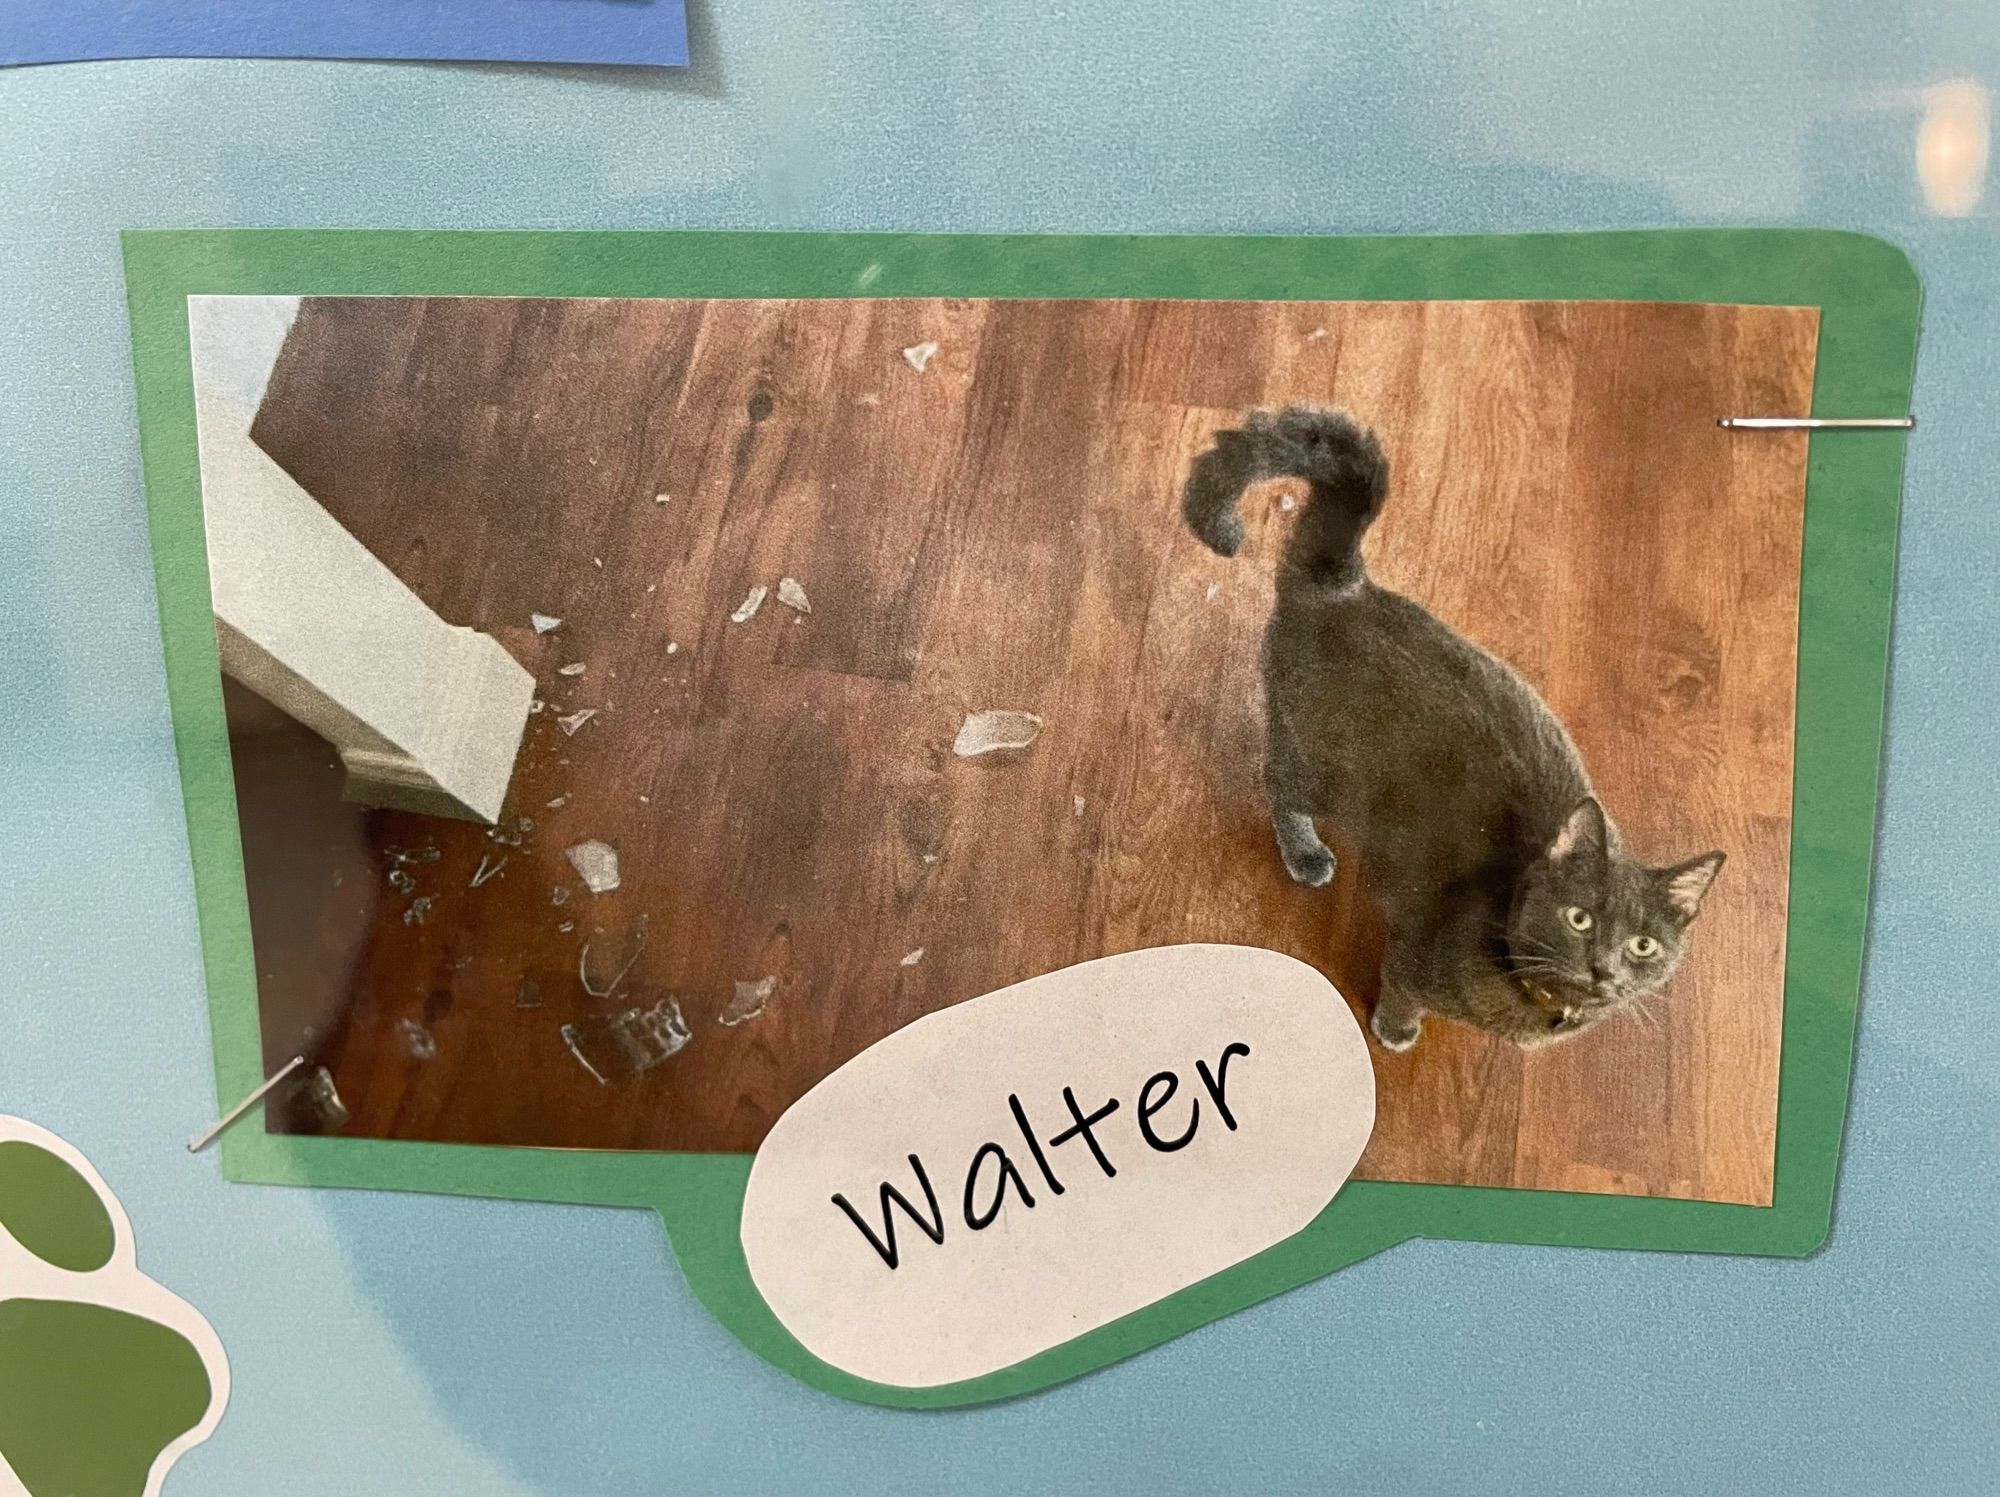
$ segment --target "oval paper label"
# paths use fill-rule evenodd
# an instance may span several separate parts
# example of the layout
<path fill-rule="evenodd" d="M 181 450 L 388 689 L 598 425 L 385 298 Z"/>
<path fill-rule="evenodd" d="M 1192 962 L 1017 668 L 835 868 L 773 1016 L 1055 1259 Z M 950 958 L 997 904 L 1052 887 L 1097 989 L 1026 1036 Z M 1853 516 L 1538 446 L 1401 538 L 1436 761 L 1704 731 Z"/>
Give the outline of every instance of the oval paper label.
<path fill-rule="evenodd" d="M 1355 1165 L 1374 1125 L 1374 1077 L 1364 1038 L 1347 1005 L 1322 973 L 1279 952 L 1237 946 L 1183 945 L 1102 958 L 1008 987 L 916 1020 L 842 1066 L 787 1109 L 760 1146 L 748 1181 L 740 1234 L 754 1284 L 788 1331 L 821 1360 L 866 1379 L 907 1388 L 950 1384 L 1008 1367 L 1200 1281 L 1302 1230 L 1329 1203 Z"/>

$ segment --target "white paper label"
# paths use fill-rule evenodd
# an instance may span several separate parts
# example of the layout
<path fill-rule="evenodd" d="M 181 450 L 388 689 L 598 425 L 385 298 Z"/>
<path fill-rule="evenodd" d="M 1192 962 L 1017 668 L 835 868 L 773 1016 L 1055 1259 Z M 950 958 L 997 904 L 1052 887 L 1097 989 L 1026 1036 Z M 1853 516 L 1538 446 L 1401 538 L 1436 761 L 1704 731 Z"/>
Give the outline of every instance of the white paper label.
<path fill-rule="evenodd" d="M 1005 1368 L 1192 1285 L 1300 1231 L 1328 1204 L 1354 1167 L 1374 1125 L 1374 1079 L 1365 1041 L 1346 1003 L 1320 972 L 1278 952 L 1238 946 L 1184 945 L 1111 956 L 1023 982 L 919 1019 L 848 1062 L 786 1110 L 757 1152 L 744 1203 L 741 1238 L 753 1281 L 780 1320 L 814 1356 L 860 1377 L 907 1388 L 948 1384 Z"/>

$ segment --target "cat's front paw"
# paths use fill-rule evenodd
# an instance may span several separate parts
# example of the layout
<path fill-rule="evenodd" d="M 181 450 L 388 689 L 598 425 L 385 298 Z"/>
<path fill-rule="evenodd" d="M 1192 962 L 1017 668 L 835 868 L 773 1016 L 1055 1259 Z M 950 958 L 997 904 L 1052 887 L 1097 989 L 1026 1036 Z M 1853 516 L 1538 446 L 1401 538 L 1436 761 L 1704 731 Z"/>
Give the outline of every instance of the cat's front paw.
<path fill-rule="evenodd" d="M 1336 869 L 1335 855 L 1328 849 L 1321 847 L 1296 851 L 1280 849 L 1286 868 L 1292 880 L 1306 887 L 1323 887 L 1333 880 Z"/>
<path fill-rule="evenodd" d="M 1409 1050 L 1417 1041 L 1421 1032 L 1421 1019 L 1391 1014 L 1378 1005 L 1370 1016 L 1370 1028 L 1384 1048 L 1399 1053 Z"/>

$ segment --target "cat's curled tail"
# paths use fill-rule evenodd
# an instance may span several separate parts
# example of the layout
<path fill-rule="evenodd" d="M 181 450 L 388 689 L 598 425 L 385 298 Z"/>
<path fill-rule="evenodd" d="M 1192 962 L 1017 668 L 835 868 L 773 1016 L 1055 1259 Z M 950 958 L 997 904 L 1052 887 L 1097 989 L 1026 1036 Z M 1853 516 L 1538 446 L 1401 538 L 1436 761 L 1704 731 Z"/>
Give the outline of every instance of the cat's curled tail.
<path fill-rule="evenodd" d="M 1381 508 L 1387 486 L 1388 466 L 1375 435 L 1344 412 L 1294 404 L 1277 411 L 1253 410 L 1240 428 L 1218 431 L 1212 446 L 1194 461 L 1182 493 L 1182 512 L 1192 531 L 1222 556 L 1235 556 L 1245 536 L 1237 502 L 1247 486 L 1265 478 L 1298 477 L 1309 483 L 1309 498 L 1286 545 L 1284 570 L 1310 582 L 1342 589 L 1357 585 L 1365 575 L 1359 548 L 1362 536 Z"/>

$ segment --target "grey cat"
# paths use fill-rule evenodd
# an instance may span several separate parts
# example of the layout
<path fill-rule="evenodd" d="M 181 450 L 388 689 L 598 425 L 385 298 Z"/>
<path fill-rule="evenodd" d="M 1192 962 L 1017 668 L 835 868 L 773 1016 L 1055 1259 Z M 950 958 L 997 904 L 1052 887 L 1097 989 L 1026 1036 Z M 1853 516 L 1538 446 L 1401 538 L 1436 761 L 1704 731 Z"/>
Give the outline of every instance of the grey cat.
<path fill-rule="evenodd" d="M 1292 878 L 1307 886 L 1328 884 L 1336 861 L 1314 826 L 1322 818 L 1355 856 L 1387 919 L 1388 939 L 1371 1027 L 1381 1044 L 1399 1052 L 1416 1043 L 1425 1013 L 1461 1020 L 1528 1047 L 1570 1037 L 1662 990 L 1685 953 L 1689 926 L 1725 856 L 1715 851 L 1663 868 L 1632 859 L 1597 799 L 1572 738 L 1545 702 L 1514 670 L 1406 597 L 1378 586 L 1366 574 L 1359 543 L 1384 502 L 1389 470 L 1376 437 L 1342 412 L 1297 406 L 1251 413 L 1239 430 L 1224 430 L 1193 464 L 1182 495 L 1183 515 L 1198 537 L 1223 556 L 1234 556 L 1244 540 L 1237 499 L 1251 482 L 1285 475 L 1306 480 L 1310 492 L 1284 549 L 1262 655 L 1266 713 L 1265 784 L 1279 851 Z"/>

